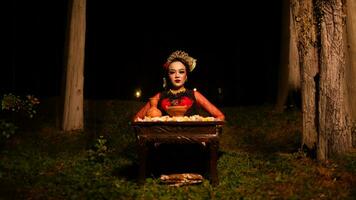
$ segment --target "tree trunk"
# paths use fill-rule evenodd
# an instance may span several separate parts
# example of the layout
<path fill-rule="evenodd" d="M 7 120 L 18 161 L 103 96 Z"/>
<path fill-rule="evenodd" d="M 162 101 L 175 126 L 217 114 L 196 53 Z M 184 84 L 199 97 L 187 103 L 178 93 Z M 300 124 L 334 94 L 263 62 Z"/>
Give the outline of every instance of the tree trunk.
<path fill-rule="evenodd" d="M 289 1 L 287 0 L 288 1 L 283 1 L 282 14 L 281 44 L 280 61 L 279 71 L 278 90 L 276 101 L 275 110 L 278 112 L 282 112 L 284 109 L 285 103 L 286 103 L 289 90 L 288 84 L 289 76 L 289 66 L 288 64 L 290 60 L 289 56 L 290 40 L 290 35 L 293 33 L 290 30 L 289 16 L 290 12 L 289 13 L 288 5 Z"/>
<path fill-rule="evenodd" d="M 348 85 L 347 84 L 348 88 L 350 111 L 351 121 L 353 125 L 353 146 L 356 147 L 356 80 L 356 25 L 356 1 L 354 0 L 348 0 L 347 3 L 347 23 L 348 55 L 348 63 L 346 73 L 347 77 L 346 77 Z"/>
<path fill-rule="evenodd" d="M 319 160 L 326 160 L 332 155 L 345 153 L 352 147 L 351 130 L 349 122 L 349 109 L 348 105 L 345 75 L 346 66 L 344 29 L 345 13 L 344 13 L 342 0 L 319 0 L 319 10 L 322 15 L 320 23 L 320 38 L 321 44 L 320 59 L 320 81 L 319 112 L 319 127 L 318 148 L 317 155 Z"/>
<path fill-rule="evenodd" d="M 289 79 L 288 83 L 290 90 L 295 91 L 297 91 L 301 89 L 301 72 L 300 65 L 298 48 L 297 39 L 298 34 L 295 30 L 295 22 L 293 18 L 292 12 L 290 7 L 288 5 L 287 9 L 291 12 L 288 12 L 289 16 L 287 16 L 289 19 L 290 28 L 289 29 L 294 31 L 288 31 L 290 32 L 289 45 L 289 53 L 288 57 L 289 57 L 288 65 L 289 71 L 289 76 L 288 74 Z"/>
<path fill-rule="evenodd" d="M 316 150 L 316 155 L 319 160 L 326 160 L 331 156 L 345 153 L 351 149 L 352 145 L 350 118 L 354 120 L 356 101 L 355 83 L 354 79 L 356 78 L 355 69 L 355 24 L 354 3 L 349 4 L 348 11 L 353 14 L 347 17 L 347 35 L 345 23 L 346 20 L 344 0 L 292 0 L 290 5 L 292 14 L 291 27 L 291 36 L 294 30 L 297 36 L 299 60 L 301 68 L 303 127 L 303 145 L 312 150 Z"/>
<path fill-rule="evenodd" d="M 291 28 L 292 26 L 291 33 L 295 32 L 298 48 L 299 60 L 301 68 L 302 114 L 303 112 L 303 133 L 302 146 L 314 151 L 316 151 L 317 137 L 318 132 L 317 127 L 318 116 L 317 115 L 317 101 L 318 97 L 317 93 L 318 81 L 318 66 L 317 33 L 316 20 L 314 16 L 313 0 L 305 0 L 301 1 L 297 0 L 291 0 L 291 11 L 292 15 Z"/>
<path fill-rule="evenodd" d="M 64 104 L 62 120 L 62 129 L 65 131 L 82 130 L 84 125 L 83 122 L 83 98 L 84 76 L 84 59 L 85 39 L 86 17 L 86 0 L 71 0 L 70 2 L 68 26 L 67 44 L 65 54 L 66 52 L 66 69 L 64 85 Z"/>
<path fill-rule="evenodd" d="M 281 50 L 280 63 L 279 78 L 277 99 L 275 109 L 278 112 L 282 112 L 285 106 L 288 102 L 288 97 L 290 97 L 292 101 L 296 100 L 292 94 L 300 91 L 301 84 L 300 73 L 300 66 L 298 50 L 297 45 L 297 34 L 293 18 L 294 17 L 291 8 L 290 3 L 294 0 L 283 0 L 282 27 Z"/>

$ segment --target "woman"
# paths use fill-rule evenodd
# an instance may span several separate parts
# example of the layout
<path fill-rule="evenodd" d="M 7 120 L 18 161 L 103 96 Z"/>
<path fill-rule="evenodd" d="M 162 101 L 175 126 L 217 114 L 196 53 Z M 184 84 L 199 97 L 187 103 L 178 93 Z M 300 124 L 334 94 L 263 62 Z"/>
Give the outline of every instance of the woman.
<path fill-rule="evenodd" d="M 167 115 L 167 108 L 170 106 L 174 106 L 178 105 L 183 106 L 187 106 L 188 108 L 185 114 L 186 116 L 190 116 L 199 114 L 198 109 L 202 108 L 206 111 L 212 116 L 220 120 L 224 120 L 225 118 L 224 114 L 216 107 L 203 96 L 200 92 L 188 89 L 184 86 L 187 80 L 188 74 L 195 68 L 196 64 L 196 59 L 189 56 L 186 52 L 182 51 L 174 51 L 168 58 L 164 65 L 165 73 L 169 80 L 165 91 L 156 94 L 153 98 L 159 99 L 158 103 L 157 108 L 161 111 L 162 115 Z M 135 116 L 135 120 L 139 118 L 144 118 L 147 114 L 147 112 L 150 108 L 150 103 L 148 102 Z"/>

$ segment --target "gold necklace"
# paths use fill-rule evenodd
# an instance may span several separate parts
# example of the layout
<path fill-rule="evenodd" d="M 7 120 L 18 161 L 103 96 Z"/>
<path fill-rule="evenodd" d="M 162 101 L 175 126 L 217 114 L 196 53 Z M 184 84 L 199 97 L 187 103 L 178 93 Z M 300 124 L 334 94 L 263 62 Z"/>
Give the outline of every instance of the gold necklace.
<path fill-rule="evenodd" d="M 184 92 L 187 90 L 183 87 L 179 88 L 181 89 L 175 90 L 170 89 L 169 92 L 175 95 L 176 94 L 183 92 Z"/>

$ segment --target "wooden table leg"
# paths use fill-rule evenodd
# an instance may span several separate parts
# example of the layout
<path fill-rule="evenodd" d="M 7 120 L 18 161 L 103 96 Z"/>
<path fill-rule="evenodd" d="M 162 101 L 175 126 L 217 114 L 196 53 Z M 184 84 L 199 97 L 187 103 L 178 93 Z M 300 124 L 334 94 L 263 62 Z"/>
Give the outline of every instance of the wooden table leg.
<path fill-rule="evenodd" d="M 210 156 L 209 163 L 210 173 L 210 177 L 211 183 L 214 187 L 215 186 L 219 184 L 217 168 L 218 153 L 219 145 L 219 141 L 218 140 L 214 140 L 209 143 Z"/>
<path fill-rule="evenodd" d="M 148 147 L 145 141 L 143 140 L 139 140 L 138 144 L 139 152 L 139 173 L 138 180 L 140 184 L 144 183 L 145 181 L 146 175 L 147 161 Z"/>

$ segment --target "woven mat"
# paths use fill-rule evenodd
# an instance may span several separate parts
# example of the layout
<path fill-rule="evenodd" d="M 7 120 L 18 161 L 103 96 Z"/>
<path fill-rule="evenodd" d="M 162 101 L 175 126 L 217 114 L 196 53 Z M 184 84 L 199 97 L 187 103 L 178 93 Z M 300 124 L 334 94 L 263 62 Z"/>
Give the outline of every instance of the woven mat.
<path fill-rule="evenodd" d="M 184 173 L 180 174 L 175 174 L 165 175 L 161 175 L 160 178 L 161 183 L 166 184 L 167 184 L 170 186 L 174 186 L 179 187 L 179 186 L 196 184 L 201 183 L 203 180 L 204 179 L 202 175 L 193 173 Z"/>

